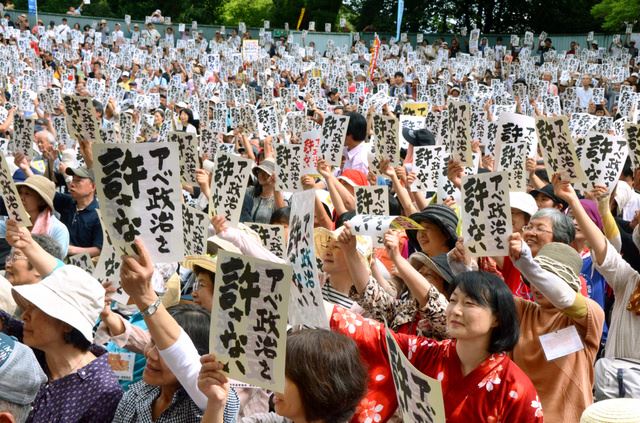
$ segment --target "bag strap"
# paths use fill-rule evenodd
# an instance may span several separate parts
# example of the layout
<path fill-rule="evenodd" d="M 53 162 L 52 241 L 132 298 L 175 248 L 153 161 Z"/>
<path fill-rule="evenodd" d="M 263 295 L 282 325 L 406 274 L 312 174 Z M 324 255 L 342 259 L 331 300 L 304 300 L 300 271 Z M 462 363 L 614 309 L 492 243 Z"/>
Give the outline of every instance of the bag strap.
<path fill-rule="evenodd" d="M 624 398 L 625 396 L 624 375 L 624 369 L 622 368 L 618 368 L 617 371 L 618 392 L 618 398 Z"/>

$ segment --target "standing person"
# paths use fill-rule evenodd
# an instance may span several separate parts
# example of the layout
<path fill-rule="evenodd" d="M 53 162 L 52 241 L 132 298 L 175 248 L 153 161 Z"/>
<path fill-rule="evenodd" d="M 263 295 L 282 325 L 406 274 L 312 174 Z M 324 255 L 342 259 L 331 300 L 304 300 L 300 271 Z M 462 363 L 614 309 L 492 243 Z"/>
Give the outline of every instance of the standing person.
<path fill-rule="evenodd" d="M 103 239 L 102 229 L 97 211 L 98 207 L 98 202 L 96 198 L 96 187 L 93 172 L 85 167 L 67 168 L 65 173 L 73 178 L 69 185 L 70 195 L 56 192 L 54 199 L 54 207 L 61 217 L 61 221 L 68 227 L 70 236 L 69 255 L 88 253 L 92 258 L 99 255 L 102 247 Z"/>
<path fill-rule="evenodd" d="M 355 112 L 351 112 L 344 114 L 349 116 L 349 120 L 345 139 L 344 158 L 342 170 L 353 169 L 363 172 L 366 176 L 368 173 L 368 149 L 365 140 L 367 136 L 367 122 L 365 118 L 362 114 Z"/>
<path fill-rule="evenodd" d="M 588 74 L 584 74 L 581 79 L 581 85 L 576 88 L 576 96 L 580 107 L 586 110 L 588 109 L 589 105 L 593 100 L 594 93 L 592 86 L 592 77 Z"/>

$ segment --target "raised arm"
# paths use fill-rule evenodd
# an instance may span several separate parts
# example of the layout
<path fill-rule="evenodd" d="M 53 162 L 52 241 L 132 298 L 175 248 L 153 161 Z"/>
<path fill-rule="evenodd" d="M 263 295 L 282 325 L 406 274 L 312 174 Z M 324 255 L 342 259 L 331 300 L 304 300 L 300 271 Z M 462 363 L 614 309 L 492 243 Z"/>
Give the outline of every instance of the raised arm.
<path fill-rule="evenodd" d="M 356 290 L 360 293 L 364 292 L 369 282 L 370 271 L 364 259 L 358 254 L 356 247 L 356 236 L 351 233 L 351 227 L 349 222 L 344 222 L 344 229 L 338 237 L 340 247 L 344 253 L 349 273 L 351 277 Z"/>
<path fill-rule="evenodd" d="M 566 181 L 562 181 L 559 175 L 555 174 L 552 179 L 555 195 L 568 203 L 579 226 L 584 235 L 589 246 L 596 259 L 596 263 L 600 265 L 604 262 L 607 252 L 607 240 L 605 236 L 591 219 L 582 206 L 570 182 Z"/>
<path fill-rule="evenodd" d="M 19 225 L 17 221 L 9 219 L 6 226 L 6 239 L 9 245 L 21 251 L 27 258 L 31 266 L 43 277 L 48 275 L 55 270 L 58 266 L 63 264 L 62 262 L 45 251 L 38 243 L 34 241 L 29 230 L 25 227 Z"/>

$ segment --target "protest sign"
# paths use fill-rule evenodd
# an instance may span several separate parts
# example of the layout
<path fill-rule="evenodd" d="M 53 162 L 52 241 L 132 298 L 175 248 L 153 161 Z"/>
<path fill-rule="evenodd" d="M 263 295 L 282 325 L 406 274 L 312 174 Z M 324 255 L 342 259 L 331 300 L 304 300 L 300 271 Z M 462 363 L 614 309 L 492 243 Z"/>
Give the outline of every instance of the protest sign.
<path fill-rule="evenodd" d="M 445 159 L 446 151 L 446 147 L 442 145 L 438 146 L 426 146 L 414 147 L 414 170 L 416 173 L 416 178 L 410 187 L 412 192 L 421 191 L 436 191 L 438 186 L 438 179 L 440 175 L 446 167 Z"/>
<path fill-rule="evenodd" d="M 287 257 L 293 268 L 293 285 L 291 289 L 291 297 L 289 305 L 289 325 L 304 325 L 322 328 L 328 326 L 323 304 L 321 289 L 318 279 L 315 257 L 315 251 L 313 234 L 315 203 L 315 193 L 312 189 L 292 195 L 287 252 Z"/>
<path fill-rule="evenodd" d="M 209 214 L 224 216 L 228 221 L 230 226 L 236 226 L 239 222 L 242 206 L 247 186 L 247 182 L 250 176 L 252 167 L 252 161 L 244 158 L 223 152 L 219 152 L 216 158 L 215 163 L 213 176 L 211 182 L 211 196 L 209 206 Z"/>
<path fill-rule="evenodd" d="M 121 304 L 127 305 L 130 296 L 123 290 L 120 284 L 120 276 L 121 254 L 118 254 L 112 242 L 108 231 L 106 222 L 102 217 L 102 213 L 98 209 L 98 215 L 101 225 L 103 237 L 103 242 L 99 258 L 91 275 L 101 283 L 109 282 L 112 287 L 116 289 L 112 296 L 113 300 Z"/>
<path fill-rule="evenodd" d="M 262 140 L 268 136 L 276 136 L 279 132 L 279 128 L 276 109 L 272 106 L 267 107 L 261 107 L 256 110 L 257 114 L 258 124 L 259 136 Z"/>
<path fill-rule="evenodd" d="M 276 158 L 276 189 L 280 191 L 296 192 L 303 190 L 300 179 L 302 175 L 302 165 L 304 161 L 304 146 L 301 144 L 275 144 Z"/>
<path fill-rule="evenodd" d="M 402 104 L 402 110 L 401 115 L 415 116 L 426 117 L 429 111 L 429 104 L 425 102 L 406 102 Z"/>
<path fill-rule="evenodd" d="M 449 131 L 449 152 L 453 160 L 457 160 L 462 162 L 464 166 L 472 166 L 471 131 L 471 106 L 467 103 L 460 102 L 453 100 L 449 102 L 448 112 L 449 111 L 448 125 Z"/>
<path fill-rule="evenodd" d="M 264 246 L 270 251 L 280 258 L 286 259 L 285 227 L 281 225 L 263 224 L 259 223 L 247 222 L 246 225 L 247 226 L 258 234 Z"/>
<path fill-rule="evenodd" d="M 579 183 L 586 182 L 586 177 L 578 159 L 568 126 L 568 119 L 565 115 L 556 117 L 536 117 L 536 130 L 543 154 L 546 169 L 550 177 L 557 173 L 565 180 L 575 183 Z"/>
<path fill-rule="evenodd" d="M 320 145 L 320 157 L 327 162 L 328 165 L 333 166 L 340 166 L 343 155 L 343 151 L 349 120 L 349 116 L 339 115 L 330 113 L 325 115 L 322 130 L 322 139 Z"/>
<path fill-rule="evenodd" d="M 496 160 L 496 171 L 508 171 L 509 179 L 510 191 L 519 192 L 526 192 L 528 179 L 528 173 L 526 170 L 526 158 L 536 156 L 538 143 L 534 118 L 514 113 L 506 112 L 501 115 L 497 124 L 497 130 L 495 154 Z"/>
<path fill-rule="evenodd" d="M 12 151 L 22 153 L 29 157 L 33 157 L 34 153 L 33 147 L 34 139 L 34 125 L 35 121 L 32 119 L 24 118 L 19 115 L 15 115 L 13 125 L 14 130 L 12 138 Z"/>
<path fill-rule="evenodd" d="M 370 186 L 356 187 L 355 191 L 356 197 L 356 213 L 360 215 L 366 215 L 389 216 L 389 195 L 388 188 L 385 184 L 384 186 Z M 374 247 L 382 247 L 384 244 L 384 240 L 383 235 L 379 235 L 373 238 L 373 243 Z"/>
<path fill-rule="evenodd" d="M 73 139 L 80 140 L 84 139 L 90 141 L 102 142 L 100 134 L 100 124 L 97 119 L 95 107 L 92 98 L 87 96 L 81 96 L 64 94 L 62 98 L 64 105 L 67 118 L 66 120 L 69 134 Z"/>
<path fill-rule="evenodd" d="M 283 312 L 288 309 L 292 272 L 291 266 L 284 264 L 278 264 L 235 253 L 220 251 L 217 257 L 216 278 L 214 286 L 213 307 L 211 313 L 210 340 L 210 350 L 224 366 L 223 371 L 236 380 L 280 393 L 284 393 L 287 315 Z"/>
<path fill-rule="evenodd" d="M 16 187 L 9 167 L 4 154 L 0 154 L 1 158 L 0 163 L 0 193 L 2 196 L 7 213 L 10 218 L 16 220 L 21 225 L 27 227 L 32 226 L 31 218 L 25 209 L 20 196 Z"/>
<path fill-rule="evenodd" d="M 373 128 L 376 141 L 374 146 L 375 150 L 376 163 L 378 163 L 385 159 L 390 161 L 391 166 L 400 166 L 400 152 L 398 138 L 398 129 L 399 125 L 398 121 L 394 116 L 378 115 L 374 115 L 373 120 Z M 377 165 L 373 168 L 376 169 Z"/>
<path fill-rule="evenodd" d="M 628 144 L 629 157 L 631 161 L 632 167 L 634 170 L 640 168 L 640 124 L 627 123 L 625 126 L 625 133 Z"/>
<path fill-rule="evenodd" d="M 386 216 L 364 215 L 355 215 L 350 221 L 352 234 L 357 235 L 371 236 L 374 237 L 383 234 L 389 229 L 408 230 L 421 230 L 423 227 L 408 217 L 400 216 Z"/>
<path fill-rule="evenodd" d="M 198 148 L 199 142 L 197 136 L 197 134 L 184 132 L 169 132 L 168 137 L 168 141 L 177 144 L 179 148 L 180 158 L 180 175 L 181 183 L 189 185 L 197 185 L 196 175 L 196 171 L 199 166 Z"/>
<path fill-rule="evenodd" d="M 183 238 L 184 242 L 185 256 L 190 256 L 201 255 L 206 253 L 207 240 L 208 236 L 209 218 L 208 214 L 182 203 L 182 207 L 183 229 L 184 227 Z"/>
<path fill-rule="evenodd" d="M 104 221 L 118 255 L 136 253 L 133 244 L 135 238 L 141 238 L 154 261 L 163 263 L 181 260 L 184 255 L 182 214 L 179 207 L 181 191 L 180 180 L 177 170 L 179 166 L 179 157 L 178 146 L 173 143 L 109 144 L 92 143 L 94 170 L 98 197 Z"/>
<path fill-rule="evenodd" d="M 403 423 L 430 422 L 445 422 L 445 417 L 443 396 L 441 384 L 438 380 L 428 377 L 415 368 L 403 353 L 390 330 L 385 327 L 385 335 L 389 360 L 399 408 L 402 414 Z"/>
<path fill-rule="evenodd" d="M 68 257 L 69 264 L 79 267 L 84 270 L 91 275 L 95 271 L 95 267 L 92 261 L 91 256 L 87 253 L 81 253 L 83 254 L 78 254 Z"/>
<path fill-rule="evenodd" d="M 303 175 L 318 175 L 317 164 L 319 157 L 321 134 L 320 130 L 311 130 L 313 131 L 308 131 L 301 134 L 301 138 L 303 149 L 303 157 L 301 173 Z"/>
<path fill-rule="evenodd" d="M 260 51 L 259 40 L 251 39 L 244 39 L 242 43 L 242 57 L 245 62 L 258 60 L 260 56 Z"/>
<path fill-rule="evenodd" d="M 462 231 L 465 245 L 472 255 L 477 257 L 494 256 L 508 256 L 508 238 L 512 231 L 512 226 L 510 205 L 504 201 L 509 195 L 509 177 L 507 172 L 492 172 L 462 177 L 462 199 L 461 218 L 463 225 Z"/>
<path fill-rule="evenodd" d="M 582 185 L 584 189 L 591 190 L 597 185 L 604 185 L 610 193 L 615 187 L 622 172 L 629 151 L 626 141 L 620 137 L 604 134 L 594 132 L 590 132 L 581 143 L 576 144 L 576 154 L 580 159 L 580 163 L 587 177 L 587 181 Z"/>

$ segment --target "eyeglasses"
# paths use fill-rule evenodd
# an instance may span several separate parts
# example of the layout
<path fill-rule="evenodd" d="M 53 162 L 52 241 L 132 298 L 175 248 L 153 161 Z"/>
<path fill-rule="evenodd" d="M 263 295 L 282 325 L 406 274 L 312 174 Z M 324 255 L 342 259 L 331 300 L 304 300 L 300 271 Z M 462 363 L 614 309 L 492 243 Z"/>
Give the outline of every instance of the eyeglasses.
<path fill-rule="evenodd" d="M 528 231 L 536 233 L 546 233 L 553 234 L 553 231 L 549 230 L 543 228 L 530 225 L 526 225 L 522 227 L 523 231 Z"/>
<path fill-rule="evenodd" d="M 13 252 L 8 255 L 5 262 L 7 264 L 11 264 L 17 261 L 18 260 L 29 260 L 26 256 L 21 253 L 15 252 Z"/>

